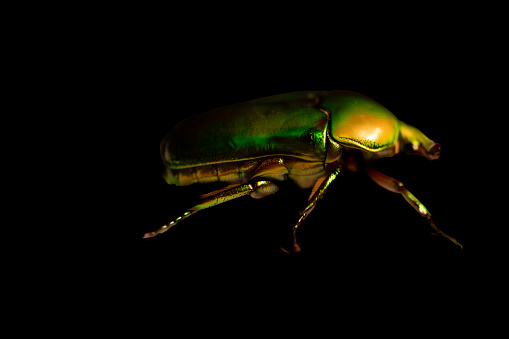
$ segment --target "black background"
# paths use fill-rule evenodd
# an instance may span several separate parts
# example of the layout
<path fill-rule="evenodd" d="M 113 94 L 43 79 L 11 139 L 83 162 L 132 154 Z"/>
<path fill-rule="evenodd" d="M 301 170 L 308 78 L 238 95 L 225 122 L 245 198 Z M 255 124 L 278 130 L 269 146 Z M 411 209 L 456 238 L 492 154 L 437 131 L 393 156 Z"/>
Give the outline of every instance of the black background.
<path fill-rule="evenodd" d="M 491 19 L 495 8 L 484 14 L 476 3 L 471 8 L 418 3 L 394 8 L 373 8 L 374 4 L 353 11 L 347 3 L 304 3 L 277 10 L 273 4 L 229 4 L 223 9 L 216 3 L 171 3 L 168 8 L 141 8 L 139 4 L 50 10 L 55 18 L 36 12 L 33 26 L 16 23 L 10 30 L 27 30 L 8 51 L 19 63 L 6 63 L 6 69 L 14 71 L 15 79 L 6 86 L 16 92 L 14 115 L 21 121 L 3 124 L 6 130 L 22 127 L 4 147 L 11 151 L 18 143 L 25 186 L 5 175 L 5 180 L 16 185 L 16 194 L 9 198 L 22 207 L 5 227 L 5 262 L 16 267 L 16 272 L 5 274 L 5 280 L 13 280 L 23 295 L 33 299 L 14 299 L 23 319 L 31 312 L 44 320 L 44 328 L 61 329 L 82 333 L 106 323 L 113 331 L 160 328 L 168 335 L 199 331 L 224 333 L 239 328 L 236 338 L 255 331 L 288 335 L 292 331 L 332 329 L 334 334 L 373 329 L 378 333 L 405 331 L 402 324 L 410 324 L 411 336 L 426 329 L 454 332 L 478 324 L 485 330 L 495 327 L 480 321 L 478 316 L 496 309 L 492 303 L 502 303 L 501 278 L 506 266 L 504 176 L 505 138 L 506 103 L 500 61 L 502 42 L 496 35 L 501 20 Z M 246 197 L 200 212 L 158 237 L 143 240 L 142 235 L 170 221 L 195 203 L 199 195 L 217 189 L 216 185 L 168 186 L 163 179 L 159 143 L 178 121 L 208 110 L 261 97 L 302 90 L 337 90 L 352 90 L 371 97 L 442 145 L 441 159 L 433 161 L 414 156 L 401 155 L 376 161 L 375 168 L 399 180 L 430 210 L 438 227 L 461 242 L 463 250 L 444 238 L 431 235 L 432 229 L 401 196 L 384 190 L 363 174 L 342 173 L 296 234 L 303 252 L 289 255 L 279 249 L 292 246 L 291 229 L 310 192 L 282 182 L 279 193 L 259 200 Z"/>
<path fill-rule="evenodd" d="M 314 257 L 318 260 L 369 262 L 373 260 L 385 262 L 411 261 L 464 260 L 475 247 L 472 220 L 468 213 L 473 210 L 464 181 L 465 171 L 471 171 L 468 160 L 473 152 L 463 143 L 464 117 L 472 108 L 467 103 L 473 93 L 470 76 L 450 62 L 453 56 L 442 58 L 413 58 L 396 54 L 381 59 L 363 53 L 352 62 L 334 58 L 335 52 L 317 49 L 314 53 L 299 53 L 299 46 L 263 46 L 262 42 L 245 42 L 239 45 L 207 45 L 190 51 L 178 45 L 162 54 L 140 59 L 137 64 L 125 64 L 125 73 L 117 71 L 111 75 L 115 78 L 111 85 L 113 104 L 103 116 L 113 124 L 115 138 L 110 145 L 118 176 L 112 178 L 126 204 L 117 204 L 119 220 L 125 219 L 118 231 L 144 254 L 155 251 L 153 258 L 183 256 L 211 258 L 215 255 L 254 259 L 259 256 L 280 257 L 279 246 L 289 246 L 291 228 L 309 193 L 284 183 L 279 193 L 259 201 L 246 198 L 204 211 L 183 222 L 169 232 L 155 239 L 139 240 L 142 234 L 168 222 L 194 203 L 199 194 L 214 190 L 218 186 L 169 187 L 161 177 L 163 168 L 159 154 L 159 143 L 166 133 L 180 120 L 207 110 L 260 97 L 300 90 L 348 89 L 362 93 L 380 102 L 402 120 L 417 127 L 443 147 L 441 158 L 432 162 L 420 157 L 402 155 L 377 161 L 377 169 L 403 182 L 431 211 L 438 227 L 456 237 L 466 248 L 461 250 L 445 239 L 429 235 L 431 228 L 401 197 L 381 189 L 364 175 L 346 173 L 335 182 L 317 209 L 301 228 L 298 235 L 303 249 L 302 257 Z M 377 48 L 391 53 L 390 45 Z M 171 60 L 170 52 L 182 54 Z"/>
<path fill-rule="evenodd" d="M 485 250 L 492 246 L 497 223 L 489 210 L 484 178 L 493 174 L 484 154 L 485 147 L 479 141 L 476 121 L 469 116 L 481 116 L 487 96 L 495 85 L 485 79 L 492 73 L 485 61 L 476 60 L 471 53 L 474 48 L 468 36 L 452 36 L 439 31 L 418 31 L 412 35 L 371 32 L 352 39 L 329 28 L 324 31 L 256 31 L 236 36 L 232 27 L 183 35 L 176 29 L 161 37 L 156 26 L 142 30 L 104 37 L 98 49 L 83 52 L 76 77 L 82 77 L 84 85 L 78 94 L 84 131 L 79 137 L 85 148 L 76 157 L 85 173 L 70 184 L 70 189 L 84 192 L 78 212 L 85 225 L 78 229 L 78 238 L 89 236 L 90 240 L 78 256 L 94 270 L 93 279 L 100 285 L 112 283 L 130 287 L 124 295 L 127 300 L 162 297 L 174 303 L 177 296 L 184 298 L 180 307 L 220 303 L 224 297 L 249 296 L 266 300 L 277 291 L 283 310 L 305 301 L 322 300 L 338 303 L 346 296 L 379 299 L 382 304 L 389 303 L 395 294 L 403 301 L 408 292 L 415 304 L 421 294 L 468 301 L 472 298 L 468 291 L 473 278 L 485 277 L 498 257 Z M 460 248 L 445 238 L 431 235 L 432 229 L 401 196 L 382 189 L 364 174 L 345 173 L 334 182 L 316 208 L 299 229 L 297 235 L 302 253 L 289 255 L 279 249 L 291 247 L 291 229 L 311 192 L 299 189 L 291 183 L 282 183 L 277 194 L 258 200 L 247 197 L 199 212 L 162 235 L 149 239 L 142 239 L 143 234 L 169 222 L 195 203 L 199 195 L 217 189 L 217 185 L 168 186 L 160 175 L 164 169 L 159 153 L 159 141 L 182 119 L 212 109 L 265 96 L 303 90 L 352 90 L 371 97 L 392 111 L 399 119 L 417 127 L 442 147 L 441 158 L 432 162 L 422 157 L 401 155 L 376 161 L 375 168 L 399 180 L 430 210 L 438 227 L 458 240 L 465 248 Z"/>

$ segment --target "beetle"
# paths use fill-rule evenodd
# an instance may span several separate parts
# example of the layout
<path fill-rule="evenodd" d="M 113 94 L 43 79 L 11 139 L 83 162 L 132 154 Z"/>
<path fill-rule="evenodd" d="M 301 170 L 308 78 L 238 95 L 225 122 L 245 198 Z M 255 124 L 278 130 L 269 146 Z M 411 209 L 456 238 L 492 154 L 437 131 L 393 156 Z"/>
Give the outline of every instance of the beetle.
<path fill-rule="evenodd" d="M 165 232 L 182 220 L 203 209 L 248 195 L 256 200 L 278 192 L 277 181 L 291 180 L 302 189 L 312 189 L 307 202 L 293 228 L 293 252 L 301 251 L 296 238 L 297 228 L 312 211 L 329 186 L 343 170 L 363 171 L 380 186 L 392 192 L 399 193 L 426 220 L 436 233 L 445 237 L 462 248 L 458 241 L 437 228 L 428 209 L 397 180 L 381 173 L 373 168 L 372 163 L 374 159 L 393 156 L 401 152 L 420 155 L 432 160 L 440 157 L 441 145 L 432 141 L 418 129 L 399 120 L 385 107 L 364 95 L 350 91 L 337 90 L 333 91 L 302 91 L 271 96 L 212 110 L 181 121 L 165 136 L 160 146 L 161 156 L 165 165 L 164 178 L 169 185 L 184 186 L 199 183 L 221 182 L 227 185 L 223 188 L 200 196 L 199 202 L 174 220 L 154 231 L 145 234 L 143 238 L 149 238 Z"/>

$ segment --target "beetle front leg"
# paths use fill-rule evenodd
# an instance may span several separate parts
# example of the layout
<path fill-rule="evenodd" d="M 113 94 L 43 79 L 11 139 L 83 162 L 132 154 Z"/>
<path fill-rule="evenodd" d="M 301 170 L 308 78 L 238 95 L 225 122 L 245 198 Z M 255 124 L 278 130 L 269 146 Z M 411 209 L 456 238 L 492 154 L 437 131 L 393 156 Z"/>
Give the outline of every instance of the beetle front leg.
<path fill-rule="evenodd" d="M 296 237 L 296 233 L 298 228 L 305 218 L 312 212 L 316 205 L 319 199 L 321 199 L 325 193 L 328 187 L 332 182 L 338 175 L 340 173 L 341 169 L 338 163 L 331 165 L 331 169 L 327 175 L 317 180 L 308 199 L 308 204 L 303 211 L 300 212 L 300 217 L 296 223 L 293 228 L 293 249 L 296 254 L 301 251 L 300 247 L 297 242 Z"/>
<path fill-rule="evenodd" d="M 433 221 L 431 214 L 421 202 L 410 192 L 406 189 L 402 183 L 395 179 L 391 177 L 385 175 L 376 170 L 370 165 L 366 169 L 367 174 L 380 186 L 392 192 L 401 194 L 410 205 L 422 216 L 426 218 L 430 226 L 436 231 L 435 235 L 441 235 L 450 240 L 455 244 L 463 248 L 463 246 L 454 238 L 448 235 L 442 231 L 437 228 Z"/>

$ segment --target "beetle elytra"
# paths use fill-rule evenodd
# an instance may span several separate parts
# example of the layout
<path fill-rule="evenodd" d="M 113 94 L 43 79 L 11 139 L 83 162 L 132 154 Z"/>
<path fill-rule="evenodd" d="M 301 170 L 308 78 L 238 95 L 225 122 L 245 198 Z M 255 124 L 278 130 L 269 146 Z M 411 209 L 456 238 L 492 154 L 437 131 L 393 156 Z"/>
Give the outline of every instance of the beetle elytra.
<path fill-rule="evenodd" d="M 371 164 L 374 159 L 392 156 L 400 152 L 420 155 L 432 160 L 439 158 L 441 146 L 431 140 L 415 127 L 405 124 L 379 103 L 363 95 L 348 91 L 302 91 L 258 99 L 209 111 L 182 121 L 163 139 L 160 150 L 166 169 L 163 175 L 168 184 L 183 186 L 197 183 L 224 182 L 226 187 L 201 196 L 199 203 L 168 224 L 143 236 L 148 238 L 165 232 L 182 220 L 203 209 L 247 195 L 257 199 L 276 193 L 278 181 L 290 180 L 303 189 L 312 189 L 307 202 L 293 228 L 293 252 L 300 252 L 296 237 L 297 228 L 312 211 L 329 186 L 343 170 L 357 171 L 361 169 L 380 186 L 392 192 L 399 193 L 429 224 L 436 232 L 462 247 L 455 239 L 438 229 L 426 207 L 398 181 L 375 170 Z"/>

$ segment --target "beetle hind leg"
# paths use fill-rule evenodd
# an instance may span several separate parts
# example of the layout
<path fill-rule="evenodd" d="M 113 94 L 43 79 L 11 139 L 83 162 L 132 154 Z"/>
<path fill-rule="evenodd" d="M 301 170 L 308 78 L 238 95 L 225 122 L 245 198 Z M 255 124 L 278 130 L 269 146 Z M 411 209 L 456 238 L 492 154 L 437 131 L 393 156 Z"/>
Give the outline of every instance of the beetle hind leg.
<path fill-rule="evenodd" d="M 278 188 L 274 183 L 264 180 L 259 180 L 252 183 L 237 185 L 239 184 L 230 185 L 224 188 L 205 194 L 200 197 L 200 202 L 166 225 L 163 226 L 152 232 L 145 233 L 144 238 L 150 238 L 165 232 L 182 220 L 203 209 L 207 208 L 235 199 L 249 194 L 252 197 L 258 199 L 277 192 Z"/>
<path fill-rule="evenodd" d="M 183 219 L 188 217 L 196 212 L 197 211 L 189 210 L 185 212 L 180 216 L 166 225 L 161 226 L 161 227 L 154 231 L 150 232 L 144 234 L 143 238 L 150 238 L 163 233 L 167 231 L 176 224 Z"/>

